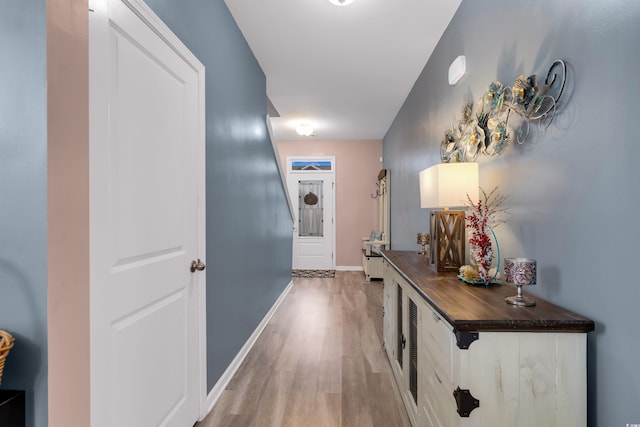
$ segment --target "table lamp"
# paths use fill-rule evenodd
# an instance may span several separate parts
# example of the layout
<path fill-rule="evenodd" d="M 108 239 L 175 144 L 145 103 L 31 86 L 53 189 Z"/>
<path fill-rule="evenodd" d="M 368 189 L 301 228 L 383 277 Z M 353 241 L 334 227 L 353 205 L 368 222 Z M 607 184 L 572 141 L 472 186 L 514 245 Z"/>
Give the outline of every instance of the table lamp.
<path fill-rule="evenodd" d="M 504 264 L 505 281 L 508 283 L 514 283 L 517 287 L 517 295 L 505 298 L 506 303 L 518 306 L 535 306 L 535 301 L 522 295 L 522 285 L 536 285 L 537 269 L 535 260 L 526 258 L 504 258 Z"/>
<path fill-rule="evenodd" d="M 479 198 L 479 188 L 478 163 L 447 163 L 437 164 L 420 172 L 420 186 L 421 208 L 430 208 L 430 233 L 431 237 L 429 261 L 431 268 L 439 272 L 450 271 L 456 271 L 465 263 L 465 210 L 452 210 L 448 208 L 465 206 L 468 198 L 476 202 Z"/>

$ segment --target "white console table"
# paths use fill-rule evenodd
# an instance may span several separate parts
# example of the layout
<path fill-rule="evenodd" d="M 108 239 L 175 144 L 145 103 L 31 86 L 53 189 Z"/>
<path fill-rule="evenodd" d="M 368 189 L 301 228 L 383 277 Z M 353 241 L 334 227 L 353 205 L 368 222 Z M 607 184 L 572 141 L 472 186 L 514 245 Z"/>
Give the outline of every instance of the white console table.
<path fill-rule="evenodd" d="M 379 250 L 382 249 L 387 249 L 389 246 L 389 242 L 376 240 L 372 241 L 363 238 L 362 259 L 362 265 L 366 280 L 369 281 L 372 279 L 383 279 L 383 275 L 384 271 L 383 266 L 383 258 Z"/>
<path fill-rule="evenodd" d="M 536 297 L 536 307 L 516 307 L 504 303 L 504 297 L 515 294 L 515 287 L 507 285 L 480 287 L 463 284 L 451 273 L 437 273 L 431 270 L 426 256 L 404 251 L 383 251 L 384 287 L 384 344 L 413 426 L 442 427 L 586 427 L 586 334 L 594 329 L 594 322 Z"/>

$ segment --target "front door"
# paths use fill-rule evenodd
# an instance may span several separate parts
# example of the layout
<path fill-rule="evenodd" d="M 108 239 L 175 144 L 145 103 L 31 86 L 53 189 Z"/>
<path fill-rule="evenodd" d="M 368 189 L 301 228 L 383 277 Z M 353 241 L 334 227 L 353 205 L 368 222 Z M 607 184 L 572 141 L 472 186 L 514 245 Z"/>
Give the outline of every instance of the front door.
<path fill-rule="evenodd" d="M 198 419 L 203 388 L 200 361 L 202 322 L 201 302 L 204 297 L 205 272 L 189 268 L 192 261 L 204 258 L 204 68 L 141 0 L 96 0 L 91 2 L 90 25 L 90 126 L 91 341 L 91 427 L 192 426 Z"/>
<path fill-rule="evenodd" d="M 287 160 L 288 170 L 288 188 L 296 218 L 294 222 L 293 252 L 292 269 L 311 269 L 330 270 L 335 269 L 335 225 L 334 220 L 335 214 L 335 159 L 331 157 L 316 157 L 312 158 L 300 157 L 293 158 L 289 156 Z"/>

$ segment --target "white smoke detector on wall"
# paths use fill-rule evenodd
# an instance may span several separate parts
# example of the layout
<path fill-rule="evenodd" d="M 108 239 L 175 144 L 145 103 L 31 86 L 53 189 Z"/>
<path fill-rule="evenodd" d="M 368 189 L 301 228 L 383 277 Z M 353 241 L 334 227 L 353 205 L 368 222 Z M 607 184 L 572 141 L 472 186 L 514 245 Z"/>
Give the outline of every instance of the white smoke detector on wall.
<path fill-rule="evenodd" d="M 449 68 L 448 77 L 448 81 L 450 85 L 454 85 L 463 77 L 466 72 L 466 61 L 465 56 L 461 55 L 456 58 L 452 63 Z"/>

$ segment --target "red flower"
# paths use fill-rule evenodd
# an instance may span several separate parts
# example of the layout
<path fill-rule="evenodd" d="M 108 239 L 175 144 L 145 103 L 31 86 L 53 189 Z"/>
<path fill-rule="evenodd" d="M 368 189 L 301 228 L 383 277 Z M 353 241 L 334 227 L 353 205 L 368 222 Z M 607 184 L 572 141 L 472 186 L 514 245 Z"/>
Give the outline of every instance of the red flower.
<path fill-rule="evenodd" d="M 472 230 L 469 240 L 471 246 L 470 255 L 476 266 L 481 279 L 485 281 L 490 280 L 489 271 L 494 257 L 492 247 L 492 243 L 489 233 L 495 226 L 505 221 L 496 220 L 496 215 L 507 211 L 499 206 L 504 202 L 505 197 L 495 194 L 497 187 L 487 195 L 482 189 L 480 189 L 485 200 L 479 200 L 476 205 L 468 197 L 470 212 L 466 218 L 466 227 Z"/>

